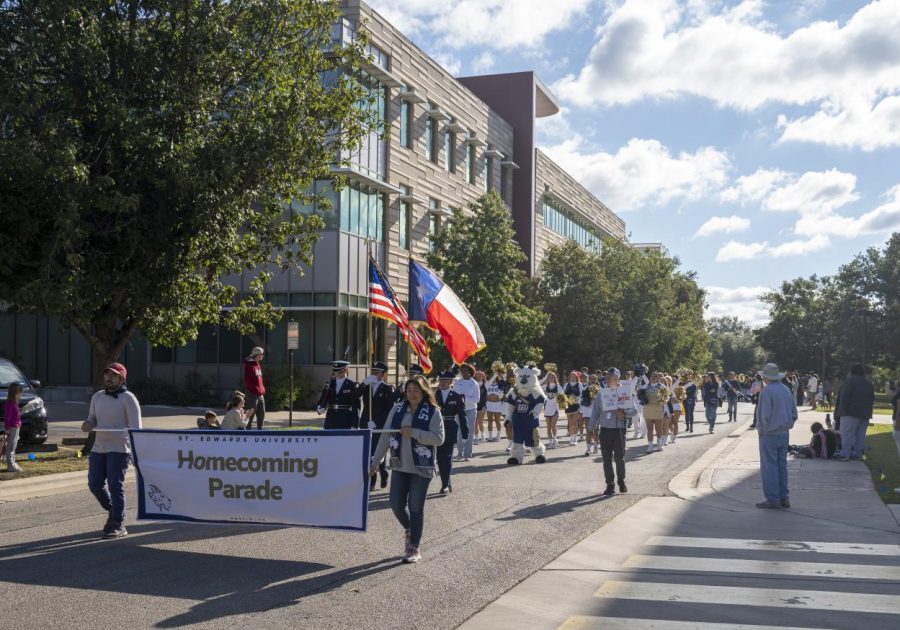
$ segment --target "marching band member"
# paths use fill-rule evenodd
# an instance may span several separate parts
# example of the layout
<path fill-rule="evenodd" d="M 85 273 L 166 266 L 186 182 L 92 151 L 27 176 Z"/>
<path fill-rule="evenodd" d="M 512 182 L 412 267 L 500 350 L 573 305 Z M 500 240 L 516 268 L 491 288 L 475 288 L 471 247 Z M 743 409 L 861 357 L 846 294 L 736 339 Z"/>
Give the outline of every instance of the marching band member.
<path fill-rule="evenodd" d="M 474 443 L 479 444 L 484 443 L 484 422 L 486 415 L 486 411 L 487 393 L 485 385 L 486 381 L 486 374 L 482 371 L 478 369 L 473 377 L 479 387 L 479 400 L 476 409 L 476 418 Z"/>
<path fill-rule="evenodd" d="M 475 433 L 475 423 L 480 395 L 480 386 L 474 379 L 475 369 L 470 363 L 462 363 L 459 367 L 460 378 L 453 385 L 453 390 L 464 398 L 465 405 L 464 416 L 467 429 L 459 434 L 457 447 L 459 459 L 463 461 L 470 461 Z"/>
<path fill-rule="evenodd" d="M 631 386 L 635 396 L 636 412 L 632 422 L 633 430 L 633 439 L 643 439 L 646 435 L 646 426 L 643 415 L 643 405 L 637 393 L 648 384 L 649 380 L 647 376 L 648 370 L 647 366 L 643 364 L 636 364 L 633 370 L 626 373 L 631 382 Z"/>
<path fill-rule="evenodd" d="M 599 425 L 595 426 L 591 426 L 592 411 L 596 395 L 600 388 L 599 379 L 596 374 L 591 374 L 588 378 L 588 385 L 583 391 L 580 409 L 579 409 L 582 419 L 580 423 L 585 431 L 586 437 L 586 449 L 585 456 L 589 456 L 592 450 L 596 454 L 598 450 L 596 431 Z"/>
<path fill-rule="evenodd" d="M 439 375 L 439 388 L 435 393 L 435 399 L 443 417 L 445 441 L 437 448 L 437 462 L 442 484 L 440 493 L 452 492 L 452 486 L 450 481 L 452 468 L 452 455 L 454 446 L 458 444 L 458 433 L 464 440 L 469 437 L 466 404 L 464 395 L 450 388 L 454 377 L 452 370 L 446 370 Z"/>
<path fill-rule="evenodd" d="M 547 448 L 554 449 L 558 447 L 556 425 L 559 418 L 559 407 L 557 396 L 562 390 L 555 372 L 548 371 L 542 384 L 547 400 L 543 411 L 547 427 L 548 444 Z"/>
<path fill-rule="evenodd" d="M 492 365 L 493 376 L 485 383 L 486 395 L 486 410 L 488 429 L 488 442 L 499 441 L 501 436 L 502 420 L 506 410 L 506 404 L 504 400 L 509 388 L 508 384 L 505 378 L 505 365 L 496 360 Z M 497 428 L 497 436 L 494 436 L 493 427 L 495 423 Z"/>
<path fill-rule="evenodd" d="M 353 429 L 358 428 L 360 407 L 359 399 L 356 395 L 357 384 L 347 376 L 348 361 L 333 361 L 333 376 L 324 387 L 317 405 L 317 411 L 319 415 L 325 413 L 324 429 Z"/>
<path fill-rule="evenodd" d="M 683 402 L 684 414 L 686 422 L 686 431 L 693 433 L 694 417 L 694 412 L 696 404 L 698 387 L 694 382 L 694 372 L 683 372 L 679 375 L 682 386 L 685 388 L 685 398 Z"/>
<path fill-rule="evenodd" d="M 570 372 L 568 382 L 565 387 L 564 393 L 569 403 L 565 410 L 567 417 L 567 426 L 570 445 L 576 445 L 578 440 L 577 432 L 580 419 L 580 414 L 579 410 L 581 397 L 584 389 L 580 382 L 580 373 L 574 370 Z"/>

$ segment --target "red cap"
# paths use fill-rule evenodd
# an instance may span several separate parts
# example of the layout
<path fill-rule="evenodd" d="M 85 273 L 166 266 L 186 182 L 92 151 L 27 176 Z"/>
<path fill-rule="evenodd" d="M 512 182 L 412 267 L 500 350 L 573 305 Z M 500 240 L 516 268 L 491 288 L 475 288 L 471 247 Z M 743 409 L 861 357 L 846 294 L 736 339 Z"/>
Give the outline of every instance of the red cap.
<path fill-rule="evenodd" d="M 123 380 L 127 380 L 127 369 L 123 364 L 114 362 L 106 366 L 104 372 L 110 371 L 115 373 L 121 376 Z"/>

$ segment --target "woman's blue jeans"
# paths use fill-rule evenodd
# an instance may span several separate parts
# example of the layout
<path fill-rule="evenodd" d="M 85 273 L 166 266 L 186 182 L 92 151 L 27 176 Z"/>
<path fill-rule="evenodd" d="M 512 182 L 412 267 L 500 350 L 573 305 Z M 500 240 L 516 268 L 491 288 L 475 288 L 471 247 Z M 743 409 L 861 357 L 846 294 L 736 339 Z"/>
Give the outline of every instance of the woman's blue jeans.
<path fill-rule="evenodd" d="M 390 504 L 396 518 L 404 528 L 410 530 L 410 541 L 412 545 L 419 546 L 422 535 L 424 524 L 424 506 L 429 484 L 432 478 L 410 473 L 398 471 L 391 471 Z"/>

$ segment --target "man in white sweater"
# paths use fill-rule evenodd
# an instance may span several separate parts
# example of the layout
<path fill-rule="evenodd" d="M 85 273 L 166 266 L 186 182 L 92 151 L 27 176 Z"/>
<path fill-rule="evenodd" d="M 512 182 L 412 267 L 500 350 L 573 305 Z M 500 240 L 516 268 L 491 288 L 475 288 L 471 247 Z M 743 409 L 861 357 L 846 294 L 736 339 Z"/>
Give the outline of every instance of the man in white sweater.
<path fill-rule="evenodd" d="M 125 497 L 124 480 L 129 463 L 131 450 L 127 428 L 138 429 L 142 427 L 141 410 L 137 399 L 126 387 L 127 371 L 124 365 L 112 362 L 104 370 L 104 389 L 95 393 L 91 398 L 88 419 L 82 424 L 82 430 L 86 432 L 97 430 L 95 441 L 90 453 L 88 480 L 89 488 L 103 508 L 110 513 L 102 532 L 102 539 L 121 538 L 127 534 L 124 524 L 125 508 Z"/>
<path fill-rule="evenodd" d="M 474 367 L 468 363 L 462 363 L 460 367 L 461 378 L 454 383 L 453 390 L 464 397 L 465 405 L 465 412 L 468 431 L 464 439 L 461 430 L 457 439 L 458 461 L 469 461 L 472 455 L 477 407 L 480 397 L 480 385 L 473 378 L 475 371 Z"/>

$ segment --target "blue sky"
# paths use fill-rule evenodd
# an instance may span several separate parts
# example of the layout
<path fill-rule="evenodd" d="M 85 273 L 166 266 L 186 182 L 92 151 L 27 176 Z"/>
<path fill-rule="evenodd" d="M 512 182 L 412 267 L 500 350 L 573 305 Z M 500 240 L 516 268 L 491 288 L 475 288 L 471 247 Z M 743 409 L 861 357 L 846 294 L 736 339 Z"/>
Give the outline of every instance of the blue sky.
<path fill-rule="evenodd" d="M 793 277 L 829 274 L 866 247 L 883 244 L 900 225 L 900 0 L 728 0 L 409 0 L 372 0 L 371 5 L 456 76 L 535 70 L 561 100 L 562 114 L 540 121 L 538 145 L 625 219 L 632 242 L 661 241 L 708 290 L 708 316 L 730 314 L 759 325 L 768 317 L 758 294 Z"/>

